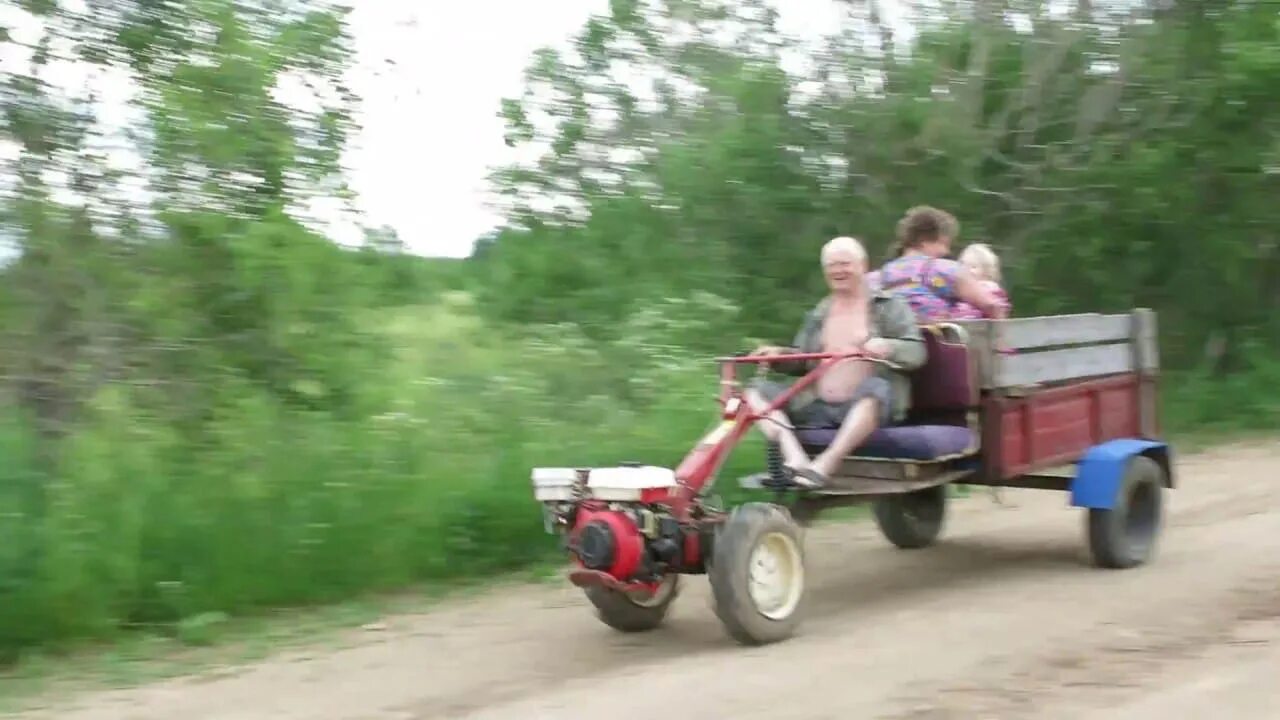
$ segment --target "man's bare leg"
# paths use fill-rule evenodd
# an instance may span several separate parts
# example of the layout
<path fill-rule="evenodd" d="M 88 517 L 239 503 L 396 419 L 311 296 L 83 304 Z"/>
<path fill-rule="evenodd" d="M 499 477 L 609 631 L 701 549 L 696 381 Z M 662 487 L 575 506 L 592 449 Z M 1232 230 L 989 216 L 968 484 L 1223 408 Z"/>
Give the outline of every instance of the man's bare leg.
<path fill-rule="evenodd" d="M 796 437 L 791 430 L 792 425 L 788 417 L 779 410 L 775 410 L 763 416 L 756 424 L 768 440 L 778 443 L 782 452 L 784 461 L 788 465 L 797 467 L 811 460 Z M 749 389 L 743 394 L 749 406 L 756 414 L 763 413 L 771 404 L 757 390 Z"/>
<path fill-rule="evenodd" d="M 836 471 L 845 457 L 868 437 L 877 428 L 877 416 L 879 412 L 879 402 L 876 398 L 867 397 L 858 401 L 848 412 L 830 445 L 810 462 L 807 466 L 828 477 Z M 797 468 L 805 466 L 792 465 Z"/>

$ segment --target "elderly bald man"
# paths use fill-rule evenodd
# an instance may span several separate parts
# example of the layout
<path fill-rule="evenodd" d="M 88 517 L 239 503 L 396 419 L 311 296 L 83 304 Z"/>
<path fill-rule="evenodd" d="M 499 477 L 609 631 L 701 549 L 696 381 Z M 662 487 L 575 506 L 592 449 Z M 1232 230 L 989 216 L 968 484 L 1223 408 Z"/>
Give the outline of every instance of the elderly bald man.
<path fill-rule="evenodd" d="M 852 237 L 834 237 L 821 250 L 820 261 L 830 293 L 807 313 L 791 347 L 761 346 L 754 353 L 766 355 L 856 351 L 893 363 L 898 369 L 856 358 L 840 361 L 789 401 L 784 412 L 776 411 L 757 425 L 771 442 L 779 443 L 786 471 L 798 485 L 813 488 L 821 487 L 838 468 L 843 458 L 864 441 L 876 428 L 904 420 L 911 395 L 907 372 L 921 366 L 927 357 L 922 335 L 909 304 L 899 296 L 872 289 L 866 281 L 867 255 L 863 245 Z M 802 427 L 839 428 L 831 445 L 811 460 L 792 431 L 792 424 Z M 746 391 L 745 397 L 756 413 L 765 410 L 772 399 L 781 395 L 790 384 L 763 380 Z M 808 373 L 817 363 L 813 361 L 771 363 L 778 372 L 796 376 Z"/>

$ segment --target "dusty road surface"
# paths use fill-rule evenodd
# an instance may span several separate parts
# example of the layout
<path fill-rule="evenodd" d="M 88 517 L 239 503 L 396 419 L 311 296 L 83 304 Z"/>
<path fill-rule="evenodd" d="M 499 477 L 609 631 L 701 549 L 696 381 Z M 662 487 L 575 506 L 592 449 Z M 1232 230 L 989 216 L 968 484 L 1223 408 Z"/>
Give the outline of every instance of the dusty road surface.
<path fill-rule="evenodd" d="M 1280 441 L 1218 448 L 1177 462 L 1181 488 L 1171 495 L 1166 533 L 1155 564 L 1132 571 L 1103 571 L 1086 565 L 1079 511 L 1066 508 L 1062 494 L 1009 492 L 1002 508 L 982 494 L 955 504 L 943 542 L 934 548 L 910 553 L 891 549 L 870 524 L 816 527 L 807 538 L 811 584 L 807 620 L 792 641 L 748 650 L 730 642 L 710 610 L 705 579 L 692 577 L 665 628 L 643 636 L 620 636 L 595 621 L 578 592 L 566 586 L 538 586 L 464 602 L 421 616 L 388 619 L 388 631 L 366 634 L 361 645 L 324 654 L 283 656 L 212 679 L 190 679 L 88 696 L 23 717 L 71 720 L 339 720 L 691 718 L 736 720 L 806 718 L 921 720 L 1045 718 L 1079 720 L 1280 719 L 1280 445 Z"/>

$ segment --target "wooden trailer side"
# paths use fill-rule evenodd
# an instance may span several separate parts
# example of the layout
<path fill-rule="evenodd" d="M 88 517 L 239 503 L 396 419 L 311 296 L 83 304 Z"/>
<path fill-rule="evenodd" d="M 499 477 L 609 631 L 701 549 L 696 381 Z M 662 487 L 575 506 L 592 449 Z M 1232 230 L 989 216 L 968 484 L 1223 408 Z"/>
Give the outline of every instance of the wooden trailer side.
<path fill-rule="evenodd" d="M 1037 488 L 1049 480 L 1034 477 L 1039 472 L 1076 461 L 1091 447 L 1109 440 L 1129 437 L 1156 438 L 1158 434 L 1157 386 L 1158 360 L 1154 311 L 1139 309 L 1130 313 L 1109 315 L 1088 314 L 965 322 L 982 384 L 982 415 L 983 477 L 977 483 L 1018 484 L 1014 479 L 1024 479 Z"/>

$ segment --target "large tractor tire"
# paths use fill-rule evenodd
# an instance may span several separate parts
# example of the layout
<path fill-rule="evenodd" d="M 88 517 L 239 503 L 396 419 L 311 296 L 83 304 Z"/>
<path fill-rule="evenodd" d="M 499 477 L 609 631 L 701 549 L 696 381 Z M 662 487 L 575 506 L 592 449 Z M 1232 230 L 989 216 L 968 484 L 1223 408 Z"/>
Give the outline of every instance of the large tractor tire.
<path fill-rule="evenodd" d="M 736 508 L 722 527 L 716 539 L 708 573 L 716 613 L 730 636 L 743 645 L 762 645 L 784 640 L 793 634 L 801 618 L 805 597 L 805 571 L 801 529 L 782 507 L 768 503 L 748 503 Z"/>

